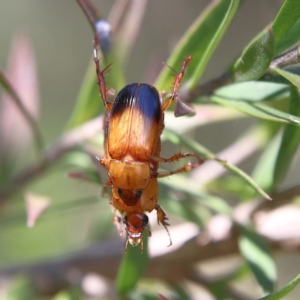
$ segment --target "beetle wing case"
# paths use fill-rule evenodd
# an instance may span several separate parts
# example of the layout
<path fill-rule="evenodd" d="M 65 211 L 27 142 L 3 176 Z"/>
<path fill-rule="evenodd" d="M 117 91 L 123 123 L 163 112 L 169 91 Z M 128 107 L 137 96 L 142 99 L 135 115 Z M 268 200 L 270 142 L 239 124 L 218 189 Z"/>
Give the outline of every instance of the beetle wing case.
<path fill-rule="evenodd" d="M 155 87 L 142 83 L 134 83 L 124 87 L 117 96 L 113 104 L 106 130 L 109 154 L 112 159 L 122 159 L 129 154 L 133 158 L 137 158 L 140 160 L 147 160 L 154 152 L 161 134 L 163 127 L 163 114 L 159 94 Z"/>

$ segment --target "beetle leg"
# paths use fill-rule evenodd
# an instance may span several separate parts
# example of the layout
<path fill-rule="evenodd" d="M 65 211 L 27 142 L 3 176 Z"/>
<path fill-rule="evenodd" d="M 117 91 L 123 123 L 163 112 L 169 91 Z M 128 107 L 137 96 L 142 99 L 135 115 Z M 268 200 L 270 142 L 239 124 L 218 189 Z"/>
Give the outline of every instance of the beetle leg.
<path fill-rule="evenodd" d="M 103 75 L 109 71 L 109 67 L 112 65 L 109 65 L 103 70 L 100 69 L 100 64 L 98 56 L 98 41 L 99 39 L 96 33 L 94 41 L 94 49 L 93 53 L 94 57 L 94 61 L 96 66 L 96 72 L 98 81 L 99 89 L 102 99 L 104 105 L 108 111 L 110 111 L 112 106 L 112 104 L 106 100 L 106 87 L 105 76 Z"/>
<path fill-rule="evenodd" d="M 157 214 L 157 218 L 158 224 L 161 223 L 164 227 L 167 232 L 169 237 L 170 243 L 168 246 L 168 247 L 172 245 L 172 242 L 170 234 L 168 229 L 167 226 L 171 225 L 168 223 L 167 222 L 168 219 L 165 213 L 159 205 L 156 205 L 155 210 L 156 208 Z"/>
<path fill-rule="evenodd" d="M 185 60 L 182 65 L 180 72 L 176 75 L 175 80 L 173 86 L 172 92 L 170 98 L 163 103 L 162 106 L 163 111 L 165 111 L 176 98 L 177 100 L 178 94 L 178 92 L 180 84 L 185 73 L 187 67 L 191 60 L 191 56 L 189 56 L 185 58 Z"/>
<path fill-rule="evenodd" d="M 189 171 L 190 170 L 199 166 L 204 163 L 205 160 L 204 160 L 200 158 L 196 155 L 192 153 L 188 153 L 182 154 L 183 153 L 179 153 L 169 157 L 171 158 L 154 157 L 150 158 L 152 159 L 159 162 L 167 163 L 177 161 L 183 158 L 190 157 L 194 157 L 198 160 L 194 163 L 189 163 L 186 165 L 182 167 L 175 170 L 170 171 L 162 173 L 157 173 L 153 174 L 153 177 L 159 178 L 166 177 L 171 175 Z"/>

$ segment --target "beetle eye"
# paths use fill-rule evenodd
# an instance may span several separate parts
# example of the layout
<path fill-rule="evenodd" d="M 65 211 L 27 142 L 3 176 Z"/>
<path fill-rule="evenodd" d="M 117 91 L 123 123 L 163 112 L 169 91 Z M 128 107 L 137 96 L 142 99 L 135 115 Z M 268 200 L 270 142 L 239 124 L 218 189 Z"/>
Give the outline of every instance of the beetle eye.
<path fill-rule="evenodd" d="M 136 193 L 136 197 L 139 199 L 142 195 L 142 190 L 137 190 Z"/>
<path fill-rule="evenodd" d="M 126 226 L 128 223 L 128 218 L 126 214 L 123 219 L 123 222 Z"/>
<path fill-rule="evenodd" d="M 146 227 L 149 221 L 149 219 L 147 215 L 145 214 L 143 217 L 143 226 Z"/>

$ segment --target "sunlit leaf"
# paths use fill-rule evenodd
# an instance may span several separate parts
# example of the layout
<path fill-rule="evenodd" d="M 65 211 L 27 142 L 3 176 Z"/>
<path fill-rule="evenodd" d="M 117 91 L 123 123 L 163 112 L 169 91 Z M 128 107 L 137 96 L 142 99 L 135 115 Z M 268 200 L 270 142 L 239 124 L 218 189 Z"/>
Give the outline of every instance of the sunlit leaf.
<path fill-rule="evenodd" d="M 257 300 L 277 300 L 284 299 L 284 297 L 294 290 L 294 289 L 300 282 L 300 274 L 297 276 L 291 281 L 281 289 L 271 294 L 265 296 Z"/>
<path fill-rule="evenodd" d="M 239 5 L 239 1 L 233 0 L 222 0 L 220 1 L 213 1 L 201 14 L 194 22 L 183 36 L 173 51 L 166 64 L 176 70 L 179 70 L 182 62 L 185 57 L 191 55 L 193 58 L 189 66 L 187 77 L 192 75 L 192 79 L 190 82 L 190 86 L 194 85 L 199 79 L 216 47 L 220 41 L 226 30 Z M 161 73 L 155 84 L 158 90 L 170 90 L 170 78 L 172 78 L 173 72 L 171 69 L 166 66 Z"/>
<path fill-rule="evenodd" d="M 216 96 L 211 96 L 211 100 L 217 103 L 234 108 L 251 116 L 266 120 L 289 124 L 297 126 L 300 126 L 300 118 L 294 115 L 289 114 L 276 109 L 269 106 L 258 103 L 252 103 L 240 101 L 233 99 L 228 99 Z"/>
<path fill-rule="evenodd" d="M 285 78 L 297 87 L 300 88 L 300 76 L 285 70 L 280 69 L 275 67 L 271 67 L 272 71 L 284 77 Z"/>
<path fill-rule="evenodd" d="M 256 102 L 268 100 L 272 101 L 277 99 L 288 95 L 288 91 L 289 89 L 288 85 L 284 84 L 270 82 L 258 81 L 248 81 L 246 82 L 242 82 L 236 83 L 222 87 L 214 91 L 215 95 L 225 99 L 233 99 L 237 101 L 252 102 Z"/>

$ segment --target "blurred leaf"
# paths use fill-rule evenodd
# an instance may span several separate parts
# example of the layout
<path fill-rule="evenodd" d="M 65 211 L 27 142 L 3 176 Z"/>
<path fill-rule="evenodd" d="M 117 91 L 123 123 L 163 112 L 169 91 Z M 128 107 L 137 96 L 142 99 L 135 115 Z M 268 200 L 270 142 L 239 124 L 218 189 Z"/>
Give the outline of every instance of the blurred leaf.
<path fill-rule="evenodd" d="M 87 170 L 85 171 L 71 172 L 67 175 L 71 178 L 83 180 L 89 181 L 89 182 L 98 184 L 102 184 L 101 179 L 100 181 L 99 173 L 95 170 Z"/>
<path fill-rule="evenodd" d="M 277 278 L 276 265 L 270 252 L 268 245 L 264 239 L 251 229 L 240 225 L 241 232 L 241 236 L 239 239 L 239 246 L 241 253 L 244 257 L 248 263 L 256 279 L 265 292 L 272 292 L 274 289 L 275 282 Z"/>
<path fill-rule="evenodd" d="M 239 5 L 239 1 L 235 0 L 223 0 L 219 1 L 213 1 L 200 15 L 194 22 L 183 36 L 165 64 L 176 70 L 179 70 L 181 63 L 186 56 L 192 55 L 193 58 L 189 66 L 189 74 L 193 74 L 189 86 L 190 87 L 194 86 L 200 78 L 210 58 L 225 32 Z M 166 66 L 162 71 L 156 81 L 155 85 L 158 90 L 168 90 L 170 87 L 170 79 L 174 72 Z"/>
<path fill-rule="evenodd" d="M 276 163 L 276 160 L 281 139 L 281 135 L 277 134 L 266 146 L 258 161 L 255 166 L 254 170 L 252 172 L 252 178 L 264 189 L 268 192 L 272 192 L 274 187 L 274 171 Z"/>
<path fill-rule="evenodd" d="M 274 67 L 272 67 L 271 70 L 276 73 L 282 76 L 297 87 L 300 88 L 300 76 L 284 70 Z"/>
<path fill-rule="evenodd" d="M 300 136 L 300 128 L 295 126 L 289 125 L 285 125 L 285 126 L 280 146 L 279 148 L 274 171 L 274 185 L 278 184 L 283 179 L 290 168 L 293 160 L 294 155 L 297 150 L 299 144 Z M 294 115 L 300 116 L 300 99 L 298 89 L 291 85 L 290 90 L 291 95 L 290 102 L 290 113 Z"/>
<path fill-rule="evenodd" d="M 80 125 L 85 122 L 99 115 L 104 111 L 104 107 L 99 90 L 99 87 L 97 83 L 97 79 L 95 63 L 93 60 L 89 65 L 84 79 L 79 92 L 74 109 L 67 126 L 68 129 L 73 128 Z M 125 80 L 123 74 L 122 69 L 116 56 L 113 49 L 112 49 L 108 55 L 104 58 L 100 60 L 100 67 L 103 71 L 108 65 L 112 63 L 112 65 L 109 69 L 110 71 L 105 74 L 106 86 L 107 90 L 112 87 L 118 91 L 122 89 L 125 84 Z M 92 47 L 91 50 L 92 53 Z"/>
<path fill-rule="evenodd" d="M 222 98 L 233 99 L 237 101 L 252 102 L 257 102 L 267 100 L 277 100 L 278 98 L 286 96 L 289 89 L 289 85 L 283 84 L 270 82 L 258 81 L 249 81 L 243 82 L 236 83 L 222 87 L 214 91 L 214 94 Z"/>
<path fill-rule="evenodd" d="M 48 197 L 46 197 L 27 192 L 25 195 L 26 208 L 27 216 L 27 225 L 29 228 L 33 227 L 36 221 L 49 206 L 51 201 Z"/>
<path fill-rule="evenodd" d="M 231 207 L 222 199 L 216 196 L 213 196 L 203 192 L 199 191 L 193 182 L 187 177 L 183 175 L 178 174 L 169 177 L 160 179 L 160 183 L 167 187 L 172 188 L 176 191 L 183 192 L 191 196 L 195 199 L 196 203 L 198 203 L 206 207 L 215 212 L 222 214 L 228 215 L 230 216 L 232 211 Z M 191 221 L 195 221 L 192 215 L 187 214 L 189 209 L 185 207 L 180 212 L 178 209 L 177 214 L 184 219 L 191 218 Z M 185 206 L 185 201 L 174 204 L 174 207 L 170 210 L 174 211 L 177 205 L 181 206 Z"/>
<path fill-rule="evenodd" d="M 64 203 L 53 205 L 47 210 L 39 221 L 37 225 L 29 230 L 24 224 L 25 218 L 25 214 L 12 215 L 7 218 L 1 218 L 0 235 L 0 271 L 30 262 L 33 263 L 43 260 L 51 259 L 57 256 L 80 250 L 90 244 L 94 239 L 94 231 L 95 221 L 99 222 L 99 231 L 103 237 L 112 226 L 110 208 L 107 201 L 107 205 L 101 202 L 101 206 L 99 206 L 99 197 L 95 196 L 78 200 L 68 201 Z M 66 201 L 62 197 L 59 201 Z M 58 187 L 52 186 L 52 190 Z"/>
<path fill-rule="evenodd" d="M 271 294 L 265 296 L 257 300 L 274 300 L 285 299 L 283 298 L 287 295 L 299 284 L 300 280 L 300 274 L 296 277 L 281 289 Z"/>
<path fill-rule="evenodd" d="M 34 291 L 34 287 L 32 283 L 28 278 L 22 277 L 18 277 L 13 280 L 11 285 L 8 290 L 5 300 L 22 300 L 35 299 Z"/>
<path fill-rule="evenodd" d="M 257 103 L 252 103 L 240 101 L 233 99 L 228 99 L 217 96 L 210 96 L 212 101 L 226 106 L 231 107 L 247 114 L 258 118 L 282 123 L 286 123 L 291 125 L 300 126 L 300 118 L 294 115 L 289 114 L 276 109 L 269 106 Z"/>
<path fill-rule="evenodd" d="M 64 291 L 60 292 L 56 295 L 56 296 L 51 299 L 53 300 L 73 300 L 73 299 L 69 293 Z"/>
<path fill-rule="evenodd" d="M 220 19 L 221 23 L 216 31 L 212 36 L 209 44 L 208 44 L 206 49 L 201 57 L 198 62 L 196 68 L 190 78 L 187 84 L 188 91 L 192 89 L 196 86 L 200 79 L 211 57 L 226 31 L 239 6 L 239 0 L 231 0 L 229 6 L 224 9 L 224 15 L 223 19 Z M 223 1 L 224 3 L 227 1 Z M 221 1 L 220 4 L 221 7 Z"/>
<path fill-rule="evenodd" d="M 121 297 L 125 297 L 136 285 L 141 278 L 145 271 L 147 267 L 149 259 L 148 248 L 148 230 L 145 230 L 143 234 L 144 250 L 142 254 L 140 245 L 133 247 L 130 245 L 128 245 L 127 251 L 124 255 L 119 269 L 116 281 L 116 288 L 118 292 Z"/>
<path fill-rule="evenodd" d="M 175 133 L 165 128 L 164 133 L 168 140 L 176 144 L 180 144 L 182 146 L 186 147 L 194 152 L 194 153 L 203 157 L 206 159 L 214 159 L 216 160 L 227 169 L 235 174 L 241 178 L 254 189 L 254 190 L 265 198 L 269 200 L 272 198 L 268 195 L 256 184 L 252 178 L 243 171 L 237 167 L 225 161 L 222 161 L 217 158 L 216 155 L 198 143 L 196 141 L 183 136 L 179 136 Z"/>
<path fill-rule="evenodd" d="M 272 28 L 268 27 L 263 31 L 246 47 L 241 55 L 234 64 L 230 71 L 233 75 L 234 81 L 247 81 L 259 79 L 265 72 L 268 68 L 274 56 L 274 50 L 275 44 L 273 32 Z"/>
<path fill-rule="evenodd" d="M 285 0 L 283 4 L 272 25 L 276 42 L 280 41 L 299 19 L 300 17 L 300 2 L 297 0 Z"/>

